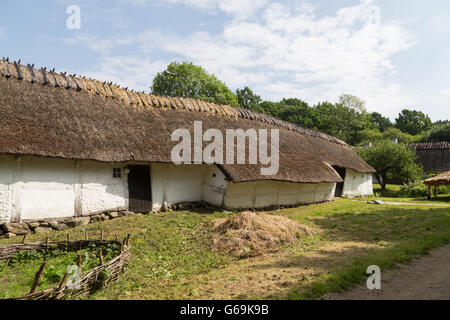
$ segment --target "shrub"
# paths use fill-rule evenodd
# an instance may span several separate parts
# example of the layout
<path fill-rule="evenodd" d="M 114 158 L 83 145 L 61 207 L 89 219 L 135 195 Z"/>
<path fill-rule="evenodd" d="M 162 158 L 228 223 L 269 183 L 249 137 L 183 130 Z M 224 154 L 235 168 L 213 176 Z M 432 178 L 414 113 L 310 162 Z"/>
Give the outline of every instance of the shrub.
<path fill-rule="evenodd" d="M 439 187 L 438 188 L 438 194 L 450 194 L 450 186 L 441 186 Z"/>
<path fill-rule="evenodd" d="M 405 184 L 403 185 L 400 190 L 400 195 L 403 197 L 423 197 L 427 196 L 427 191 L 428 187 L 422 183 L 420 182 L 421 183 Z"/>

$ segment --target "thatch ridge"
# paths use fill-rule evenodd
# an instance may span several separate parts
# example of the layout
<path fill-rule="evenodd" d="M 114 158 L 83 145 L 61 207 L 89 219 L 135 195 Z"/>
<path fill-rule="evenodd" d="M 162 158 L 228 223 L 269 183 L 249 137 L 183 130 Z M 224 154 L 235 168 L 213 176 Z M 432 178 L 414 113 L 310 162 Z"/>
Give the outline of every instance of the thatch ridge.
<path fill-rule="evenodd" d="M 45 68 L 37 69 L 32 65 L 25 66 L 17 62 L 11 62 L 5 58 L 0 61 L 0 73 L 8 78 L 13 77 L 20 80 L 24 80 L 34 83 L 72 90 L 81 91 L 99 95 L 105 98 L 114 99 L 139 108 L 168 108 L 200 112 L 205 112 L 215 114 L 219 114 L 233 118 L 239 117 L 256 121 L 272 124 L 304 135 L 318 137 L 337 144 L 347 145 L 345 142 L 333 136 L 281 120 L 268 115 L 235 106 L 221 105 L 197 99 L 175 97 L 168 97 L 158 96 L 141 92 L 136 92 L 127 88 L 123 88 L 110 82 L 104 82 L 84 77 L 78 77 L 74 74 L 60 73 L 56 72 L 55 69 L 49 71 Z"/>
<path fill-rule="evenodd" d="M 443 150 L 450 149 L 450 143 L 449 143 L 445 141 L 443 142 L 427 142 L 411 143 L 409 147 L 415 150 Z"/>
<path fill-rule="evenodd" d="M 42 70 L 34 71 L 34 78 L 28 67 L 23 68 L 18 65 L 23 80 L 19 80 L 18 73 L 13 74 L 14 65 L 0 61 L 0 94 L 0 154 L 23 155 L 80 160 L 92 160 L 104 162 L 121 162 L 134 161 L 171 163 L 171 150 L 177 143 L 170 140 L 171 133 L 177 128 L 187 128 L 193 135 L 193 121 L 202 121 L 204 130 L 216 127 L 223 132 L 227 129 L 263 129 L 280 128 L 279 172 L 273 176 L 261 176 L 260 171 L 261 165 L 220 165 L 222 169 L 233 182 L 240 182 L 260 180 L 272 180 L 309 183 L 328 182 L 338 182 L 342 180 L 332 166 L 347 168 L 360 172 L 374 172 L 374 170 L 346 145 L 335 141 L 320 133 L 310 134 L 308 130 L 267 116 L 258 114 L 263 120 L 255 122 L 256 112 L 229 106 L 220 106 L 207 102 L 186 98 L 159 97 L 122 89 L 110 83 Z M 6 68 L 11 70 L 8 77 Z"/>

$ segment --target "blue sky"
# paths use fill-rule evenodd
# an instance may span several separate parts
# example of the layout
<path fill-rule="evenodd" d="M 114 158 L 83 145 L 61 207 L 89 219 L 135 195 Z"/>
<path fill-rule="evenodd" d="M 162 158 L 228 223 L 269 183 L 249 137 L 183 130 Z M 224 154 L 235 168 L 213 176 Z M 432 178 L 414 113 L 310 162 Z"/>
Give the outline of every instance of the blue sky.
<path fill-rule="evenodd" d="M 354 94 L 366 101 L 368 110 L 380 112 L 394 119 L 402 108 L 414 108 L 429 114 L 433 121 L 450 118 L 450 1 L 394 0 L 273 1 L 265 0 L 97 0 L 2 0 L 0 11 L 0 55 L 47 67 L 116 82 L 126 87 L 148 91 L 154 76 L 172 61 L 191 61 L 214 73 L 232 89 L 248 86 L 265 99 L 278 100 L 284 97 L 297 97 L 311 103 L 327 100 L 335 102 L 342 93 Z M 81 11 L 81 28 L 76 30 L 67 29 L 66 22 L 70 15 L 65 12 L 70 5 L 78 5 Z"/>

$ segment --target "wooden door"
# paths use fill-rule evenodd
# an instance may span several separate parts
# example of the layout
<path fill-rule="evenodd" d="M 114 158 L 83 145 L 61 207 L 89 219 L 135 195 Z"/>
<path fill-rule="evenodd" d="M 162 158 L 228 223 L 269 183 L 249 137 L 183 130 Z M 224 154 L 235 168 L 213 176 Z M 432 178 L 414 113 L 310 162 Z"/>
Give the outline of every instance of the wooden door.
<path fill-rule="evenodd" d="M 336 197 L 340 197 L 343 195 L 344 183 L 345 182 L 339 182 L 341 183 L 337 183 L 336 187 L 335 196 Z M 335 166 L 333 167 L 338 174 L 339 174 L 342 179 L 343 180 L 345 181 L 346 174 L 346 170 L 347 169 Z"/>
<path fill-rule="evenodd" d="M 151 181 L 150 168 L 149 166 L 133 165 L 134 166 L 127 166 L 130 171 L 128 175 L 129 201 L 129 210 L 133 212 L 141 213 L 148 212 L 152 210 L 152 202 Z"/>

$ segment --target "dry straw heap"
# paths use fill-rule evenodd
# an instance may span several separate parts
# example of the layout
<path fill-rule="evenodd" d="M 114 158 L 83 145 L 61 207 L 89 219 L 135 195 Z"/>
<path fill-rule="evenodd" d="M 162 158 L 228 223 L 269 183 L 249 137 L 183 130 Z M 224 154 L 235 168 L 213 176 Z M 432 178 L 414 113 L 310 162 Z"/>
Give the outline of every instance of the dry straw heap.
<path fill-rule="evenodd" d="M 69 241 L 51 242 L 47 241 L 42 243 L 25 243 L 26 236 L 23 243 L 3 246 L 0 247 L 0 262 L 7 261 L 16 254 L 22 251 L 37 251 L 49 248 L 58 249 L 69 252 L 76 251 L 88 248 L 92 245 L 103 246 L 110 244 L 115 244 L 120 247 L 120 254 L 108 262 L 104 264 L 101 248 L 99 254 L 100 264 L 96 267 L 83 274 L 80 280 L 80 288 L 75 290 L 68 287 L 66 282 L 68 279 L 69 273 L 65 274 L 58 287 L 37 292 L 36 290 L 44 273 L 46 262 L 44 261 L 36 274 L 30 293 L 24 296 L 6 300 L 58 300 L 71 299 L 89 294 L 98 287 L 98 280 L 102 277 L 102 285 L 106 286 L 112 282 L 116 281 L 129 260 L 130 254 L 130 246 L 129 242 L 130 234 L 123 241 L 89 240 Z M 78 267 L 81 268 L 81 257 L 79 254 L 78 259 Z"/>
<path fill-rule="evenodd" d="M 178 128 L 187 128 L 193 134 L 193 121 L 202 121 L 204 131 L 211 128 L 220 129 L 224 134 L 226 129 L 269 129 L 278 128 L 280 132 L 280 169 L 277 175 L 263 177 L 260 173 L 261 165 L 220 165 L 221 168 L 231 181 L 240 182 L 262 180 L 266 179 L 284 181 L 310 183 L 343 181 L 331 166 L 337 166 L 365 173 L 375 171 L 357 155 L 342 141 L 332 136 L 282 121 L 266 115 L 232 106 L 220 105 L 195 99 L 185 98 L 162 97 L 123 89 L 114 84 L 57 72 L 5 60 L 0 60 L 0 144 L 0 153 L 110 162 L 138 161 L 171 163 L 171 151 L 176 142 L 170 141 L 171 133 Z"/>
<path fill-rule="evenodd" d="M 296 242 L 300 238 L 306 236 L 312 236 L 313 232 L 308 228 L 296 222 L 284 217 L 280 216 L 251 212 L 242 212 L 231 218 L 217 220 L 212 230 L 213 234 L 213 248 L 217 251 L 222 251 L 239 258 L 244 258 L 258 256 L 275 251 L 279 245 Z"/>

